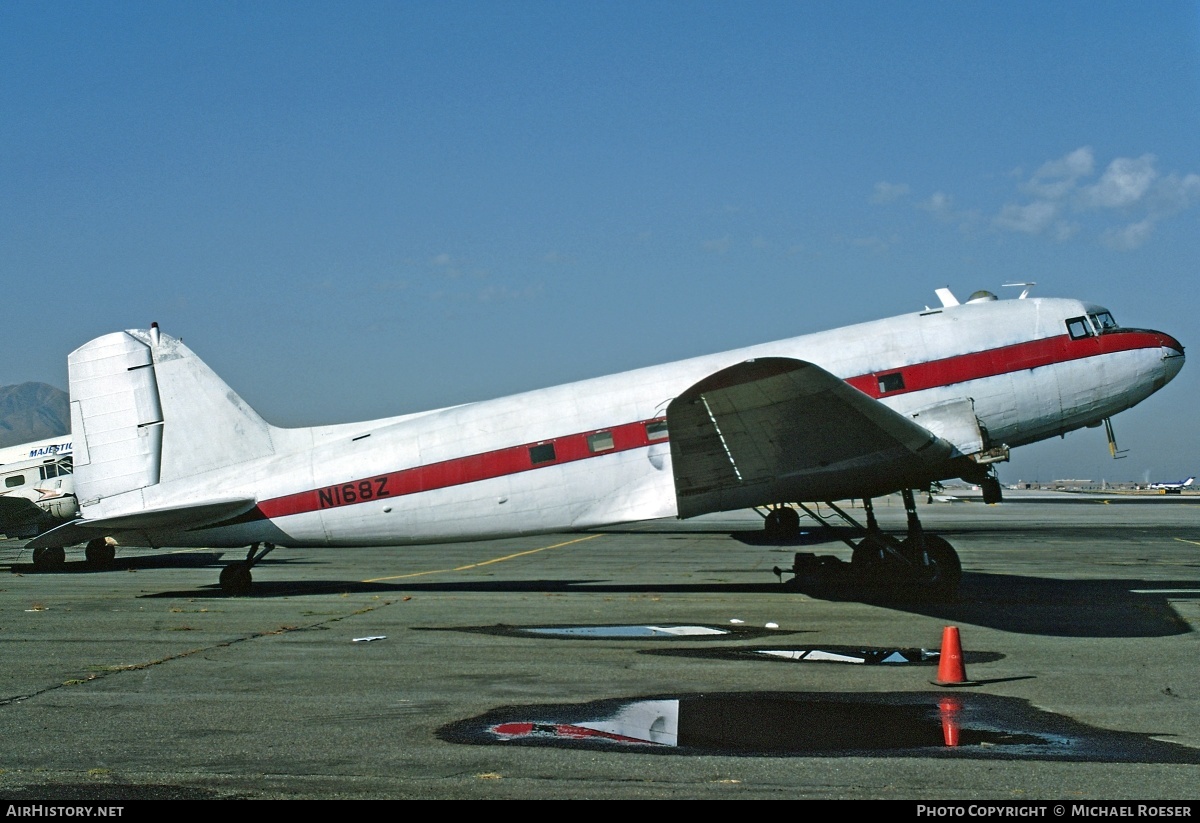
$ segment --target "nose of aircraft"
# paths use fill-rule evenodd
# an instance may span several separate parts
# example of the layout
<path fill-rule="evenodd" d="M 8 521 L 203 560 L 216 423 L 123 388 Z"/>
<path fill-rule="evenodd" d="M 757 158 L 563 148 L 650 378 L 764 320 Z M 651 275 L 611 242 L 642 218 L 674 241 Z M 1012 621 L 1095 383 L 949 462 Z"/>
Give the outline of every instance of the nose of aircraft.
<path fill-rule="evenodd" d="M 1153 333 L 1157 337 L 1161 349 L 1162 363 L 1164 374 L 1164 383 L 1173 379 L 1180 370 L 1185 362 L 1184 347 L 1177 339 L 1170 335 L 1157 331 Z"/>

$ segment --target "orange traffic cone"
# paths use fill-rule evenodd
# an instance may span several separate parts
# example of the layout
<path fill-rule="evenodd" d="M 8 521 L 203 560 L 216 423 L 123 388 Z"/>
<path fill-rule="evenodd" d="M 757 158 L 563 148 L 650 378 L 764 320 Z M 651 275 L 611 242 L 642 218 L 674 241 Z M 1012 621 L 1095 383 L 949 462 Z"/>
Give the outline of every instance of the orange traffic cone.
<path fill-rule="evenodd" d="M 958 628 L 954 626 L 946 626 L 943 631 L 942 645 L 939 657 L 938 678 L 931 682 L 936 685 L 945 686 L 977 685 L 972 681 L 968 681 L 966 675 Z"/>

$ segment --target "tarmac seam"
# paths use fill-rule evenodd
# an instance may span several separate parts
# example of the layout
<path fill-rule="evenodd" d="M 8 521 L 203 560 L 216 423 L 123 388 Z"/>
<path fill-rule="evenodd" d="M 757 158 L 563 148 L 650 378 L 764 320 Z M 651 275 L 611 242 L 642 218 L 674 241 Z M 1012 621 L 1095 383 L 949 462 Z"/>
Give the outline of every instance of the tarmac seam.
<path fill-rule="evenodd" d="M 282 626 L 277 629 L 259 632 L 207 646 L 192 649 L 153 660 L 131 664 L 103 667 L 103 671 L 93 672 L 84 678 L 71 679 L 27 694 L 0 698 L 0 707 L 23 702 L 65 688 L 81 685 L 100 680 L 110 676 L 133 671 L 138 671 L 214 650 L 228 648 L 241 643 L 263 638 L 310 630 L 333 624 L 349 618 L 369 613 L 380 608 L 391 605 L 398 600 L 390 600 L 378 604 L 357 609 L 352 612 L 301 626 Z"/>

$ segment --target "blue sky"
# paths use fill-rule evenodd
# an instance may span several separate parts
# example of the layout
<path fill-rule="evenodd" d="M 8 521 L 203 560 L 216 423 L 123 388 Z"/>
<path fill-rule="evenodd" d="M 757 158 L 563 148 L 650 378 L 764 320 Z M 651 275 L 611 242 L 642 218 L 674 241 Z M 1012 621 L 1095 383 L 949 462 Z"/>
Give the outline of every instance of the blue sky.
<path fill-rule="evenodd" d="M 475 400 L 921 309 L 941 286 L 1015 296 L 1003 283 L 1034 280 L 1033 295 L 1079 297 L 1108 306 L 1121 324 L 1160 329 L 1200 346 L 1200 6 L 1195 2 L 522 2 L 8 2 L 0 5 L 0 264 L 9 316 L 0 385 L 36 380 L 66 388 L 66 353 L 98 334 L 156 323 L 183 339 L 273 424 L 345 422 Z M 1172 479 L 1199 472 L 1200 365 L 1189 365 L 1166 390 L 1113 420 L 1125 460 L 1112 461 L 1100 429 L 1017 450 L 1001 479 Z"/>

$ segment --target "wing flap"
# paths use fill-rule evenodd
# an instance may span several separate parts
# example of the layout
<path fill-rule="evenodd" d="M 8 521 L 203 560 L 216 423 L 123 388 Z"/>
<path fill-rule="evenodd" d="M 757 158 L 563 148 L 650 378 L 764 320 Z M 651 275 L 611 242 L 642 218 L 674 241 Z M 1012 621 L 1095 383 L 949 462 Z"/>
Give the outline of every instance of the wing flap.
<path fill-rule="evenodd" d="M 891 409 L 814 364 L 790 358 L 758 358 L 719 371 L 692 386 L 669 404 L 667 414 L 678 508 L 680 517 L 782 502 L 820 501 L 878 495 L 928 482 L 932 471 L 946 463 L 955 447 L 907 417 Z"/>

